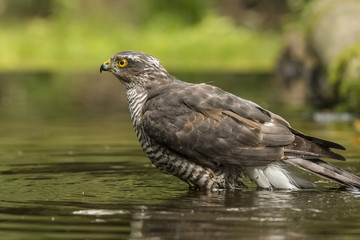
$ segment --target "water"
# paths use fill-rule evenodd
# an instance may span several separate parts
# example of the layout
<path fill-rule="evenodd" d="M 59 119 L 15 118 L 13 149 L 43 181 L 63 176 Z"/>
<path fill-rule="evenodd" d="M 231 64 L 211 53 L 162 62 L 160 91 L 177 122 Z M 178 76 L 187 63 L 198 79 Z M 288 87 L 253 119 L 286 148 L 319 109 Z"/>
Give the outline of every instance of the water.
<path fill-rule="evenodd" d="M 211 193 L 191 191 L 183 182 L 173 177 L 161 173 L 152 166 L 141 150 L 134 133 L 123 100 L 120 96 L 121 88 L 109 77 L 110 90 L 115 88 L 114 93 L 119 95 L 119 99 L 113 96 L 107 96 L 114 100 L 114 106 L 104 106 L 104 100 L 100 98 L 89 105 L 84 104 L 83 98 L 88 99 L 89 93 L 66 100 L 71 106 L 62 106 L 61 111 L 64 116 L 42 103 L 42 108 L 26 119 L 26 114 L 36 108 L 38 99 L 28 93 L 25 103 L 8 101 L 8 108 L 25 104 L 26 108 L 18 108 L 16 115 L 6 111 L 8 117 L 0 120 L 0 239 L 20 239 L 271 239 L 360 239 L 360 191 L 338 191 L 337 185 L 306 174 L 305 176 L 317 182 L 319 189 L 311 191 L 257 191 L 253 185 L 247 181 L 249 188 L 245 191 Z M 359 136 L 350 123 L 316 123 L 290 113 L 288 117 L 293 126 L 306 133 L 336 141 L 348 148 L 344 155 L 349 159 L 346 163 L 337 161 L 332 162 L 360 176 L 360 163 Z M 272 96 L 266 92 L 268 82 L 263 81 L 260 89 L 250 84 L 234 89 L 237 82 L 224 84 L 225 89 L 244 95 L 256 92 L 261 95 L 261 101 L 268 103 L 262 96 Z M 56 102 L 48 92 L 46 99 L 52 103 Z M 14 88 L 12 83 L 6 82 L 7 89 Z M 21 79 L 14 83 L 22 86 Z M 59 90 L 63 95 L 66 90 Z M 87 116 L 88 111 L 94 113 Z"/>

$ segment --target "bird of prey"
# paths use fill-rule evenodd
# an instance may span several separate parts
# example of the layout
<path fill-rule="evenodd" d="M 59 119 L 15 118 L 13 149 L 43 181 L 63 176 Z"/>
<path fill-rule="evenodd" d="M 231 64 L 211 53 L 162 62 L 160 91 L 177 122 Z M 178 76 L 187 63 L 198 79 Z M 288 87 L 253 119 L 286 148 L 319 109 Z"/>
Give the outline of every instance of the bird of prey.
<path fill-rule="evenodd" d="M 293 190 L 315 188 L 314 184 L 295 175 L 287 167 L 291 165 L 351 188 L 360 188 L 360 178 L 320 159 L 322 157 L 342 160 L 346 160 L 343 156 L 330 150 L 335 149 L 346 150 L 342 145 L 314 137 L 308 136 L 292 128 L 286 120 L 254 103 L 207 84 L 192 84 L 181 81 L 170 75 L 156 58 L 148 54 L 136 51 L 122 51 L 114 55 L 100 66 L 100 72 L 109 71 L 118 78 L 125 88 L 127 96 L 131 118 L 136 134 L 144 151 L 154 165 L 164 173 L 171 174 L 186 182 L 193 188 L 211 190 L 244 188 L 243 178 L 247 176 L 260 188 L 269 189 L 289 189 Z"/>

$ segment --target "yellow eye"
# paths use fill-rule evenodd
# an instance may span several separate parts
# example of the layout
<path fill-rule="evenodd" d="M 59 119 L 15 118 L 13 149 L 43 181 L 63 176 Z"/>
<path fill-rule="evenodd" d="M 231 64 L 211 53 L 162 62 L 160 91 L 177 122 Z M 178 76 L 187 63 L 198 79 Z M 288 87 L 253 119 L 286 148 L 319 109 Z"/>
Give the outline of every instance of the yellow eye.
<path fill-rule="evenodd" d="M 119 59 L 117 61 L 117 65 L 120 67 L 125 67 L 128 63 L 128 61 L 124 58 Z"/>

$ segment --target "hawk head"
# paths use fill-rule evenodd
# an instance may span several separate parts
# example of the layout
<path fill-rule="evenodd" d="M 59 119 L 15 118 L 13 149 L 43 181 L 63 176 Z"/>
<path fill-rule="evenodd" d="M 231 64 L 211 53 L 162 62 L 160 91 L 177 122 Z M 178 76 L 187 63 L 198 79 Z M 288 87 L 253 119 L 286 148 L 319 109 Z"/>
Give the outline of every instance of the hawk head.
<path fill-rule="evenodd" d="M 127 88 L 132 88 L 132 87 L 146 84 L 146 82 L 151 81 L 158 81 L 162 79 L 166 79 L 170 76 L 167 72 L 162 66 L 159 60 L 152 56 L 145 53 L 140 52 L 136 51 L 122 51 L 114 55 L 108 60 L 103 63 L 100 68 L 100 73 L 103 71 L 109 71 L 115 75 L 125 86 Z"/>

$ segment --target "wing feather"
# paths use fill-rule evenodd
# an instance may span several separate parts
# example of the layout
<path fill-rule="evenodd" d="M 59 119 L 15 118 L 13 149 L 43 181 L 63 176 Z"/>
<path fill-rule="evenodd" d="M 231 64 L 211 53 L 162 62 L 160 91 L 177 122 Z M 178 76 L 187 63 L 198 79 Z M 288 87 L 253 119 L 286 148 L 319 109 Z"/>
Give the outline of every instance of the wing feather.
<path fill-rule="evenodd" d="M 151 94 L 144 108 L 142 121 L 144 129 L 150 138 L 155 142 L 178 154 L 183 155 L 192 160 L 210 166 L 218 164 L 232 164 L 244 166 L 262 166 L 283 159 L 283 147 L 294 140 L 294 135 L 289 129 L 285 120 L 281 119 L 277 121 L 271 118 L 271 114 L 257 105 L 214 87 L 203 84 L 198 85 L 182 84 L 174 85 L 165 87 L 161 90 L 157 89 L 155 94 Z"/>

